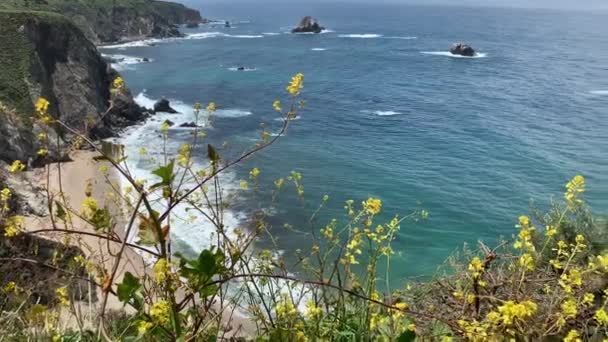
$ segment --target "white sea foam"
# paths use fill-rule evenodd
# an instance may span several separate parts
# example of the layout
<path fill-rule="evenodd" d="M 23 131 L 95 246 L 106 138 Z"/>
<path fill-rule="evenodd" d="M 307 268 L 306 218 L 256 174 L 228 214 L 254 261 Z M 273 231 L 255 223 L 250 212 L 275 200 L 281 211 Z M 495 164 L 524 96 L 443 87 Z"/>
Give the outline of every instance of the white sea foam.
<path fill-rule="evenodd" d="M 119 43 L 106 45 L 101 45 L 97 48 L 104 49 L 116 49 L 123 50 L 127 48 L 134 47 L 146 47 L 150 46 L 167 41 L 172 40 L 172 38 L 166 39 L 161 39 L 154 38 L 148 39 Z"/>
<path fill-rule="evenodd" d="M 419 38 L 415 36 L 390 36 L 388 37 L 384 37 L 387 39 L 392 39 L 409 40 L 414 40 Z"/>
<path fill-rule="evenodd" d="M 454 58 L 459 58 L 472 59 L 483 58 L 487 57 L 487 53 L 476 53 L 475 56 L 467 56 L 457 55 L 453 54 L 448 51 L 423 51 L 422 54 L 440 56 L 444 56 Z"/>
<path fill-rule="evenodd" d="M 269 36 L 274 36 L 281 35 L 281 33 L 275 32 L 266 32 L 262 33 L 262 35 Z"/>
<path fill-rule="evenodd" d="M 158 167 L 157 162 L 150 161 L 150 155 L 162 161 L 162 148 L 157 139 L 151 138 L 158 136 L 160 123 L 167 119 L 174 120 L 193 121 L 195 117 L 192 106 L 177 100 L 171 100 L 171 106 L 180 112 L 180 114 L 171 114 L 159 113 L 154 116 L 155 120 L 149 120 L 140 125 L 131 128 L 117 141 L 125 146 L 125 151 L 129 158 L 127 162 L 131 173 L 134 178 L 146 180 L 148 184 L 152 184 L 158 180 L 150 171 Z M 203 218 L 194 218 L 188 211 L 186 205 L 179 205 L 175 209 L 172 219 L 172 233 L 174 237 L 184 242 L 196 252 L 210 247 L 217 240 L 216 229 L 209 221 Z M 224 198 L 236 196 L 239 188 L 238 181 L 235 174 L 229 171 L 222 174 L 222 189 Z M 230 237 L 235 237 L 234 230 L 241 225 L 244 219 L 242 214 L 227 210 L 223 215 L 226 230 Z M 142 92 L 135 97 L 135 101 L 140 105 L 148 108 L 153 106 L 156 101 Z M 171 155 L 179 150 L 180 140 L 168 139 L 167 149 Z M 197 170 L 206 167 L 206 161 L 196 160 L 194 166 Z M 148 156 L 143 156 L 138 152 L 143 146 L 148 152 Z M 161 211 L 167 209 L 158 203 L 156 210 Z M 123 187 L 129 185 L 123 179 Z M 185 184 L 186 188 L 195 184 Z M 171 128 L 171 132 L 179 129 Z M 212 194 L 209 198 L 215 198 Z"/>
<path fill-rule="evenodd" d="M 397 111 L 391 110 L 363 110 L 360 112 L 367 114 L 372 114 L 378 116 L 388 116 L 403 115 L 403 113 Z"/>
<path fill-rule="evenodd" d="M 108 58 L 114 61 L 111 66 L 118 71 L 129 69 L 131 65 L 139 64 L 143 63 L 151 62 L 154 60 L 150 59 L 146 62 L 142 59 L 144 58 L 140 57 L 129 56 L 117 54 L 108 55 L 110 54 L 102 54 L 103 58 Z"/>
<path fill-rule="evenodd" d="M 366 34 L 344 34 L 338 35 L 339 37 L 344 38 L 358 38 L 365 39 L 380 38 L 384 36 L 380 34 L 364 33 Z"/>
<path fill-rule="evenodd" d="M 171 38 L 160 39 L 154 38 L 114 44 L 106 45 L 101 45 L 97 47 L 100 49 L 116 49 L 123 50 L 127 48 L 136 47 L 148 47 L 156 45 L 156 44 L 172 42 L 182 40 L 198 40 L 205 39 L 222 37 L 246 39 L 261 38 L 265 37 L 262 35 L 233 35 L 220 32 L 199 32 L 186 35 L 185 37 Z"/>
<path fill-rule="evenodd" d="M 254 114 L 250 111 L 239 109 L 218 109 L 213 115 L 213 116 L 223 118 L 236 118 L 248 116 Z"/>
<path fill-rule="evenodd" d="M 311 51 L 325 51 L 328 49 L 324 48 L 312 48 Z"/>
<path fill-rule="evenodd" d="M 594 91 L 590 91 L 589 93 L 595 95 L 608 95 L 608 90 L 592 90 Z"/>
<path fill-rule="evenodd" d="M 325 29 L 320 32 L 321 33 L 309 32 L 296 32 L 294 33 L 290 31 L 285 31 L 284 33 L 288 34 L 305 35 L 325 34 L 329 33 L 333 33 L 334 31 L 329 29 Z"/>
<path fill-rule="evenodd" d="M 296 117 L 289 119 L 289 121 L 293 121 L 300 120 L 301 118 L 298 114 Z M 274 121 L 278 121 L 283 122 L 284 120 L 284 118 L 280 117 L 279 118 L 275 118 Z"/>

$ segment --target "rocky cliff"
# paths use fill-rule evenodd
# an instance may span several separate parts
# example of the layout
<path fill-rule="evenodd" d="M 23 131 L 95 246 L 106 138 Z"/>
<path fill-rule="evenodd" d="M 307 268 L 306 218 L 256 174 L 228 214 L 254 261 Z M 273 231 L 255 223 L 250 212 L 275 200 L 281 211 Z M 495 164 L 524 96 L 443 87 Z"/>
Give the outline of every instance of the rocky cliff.
<path fill-rule="evenodd" d="M 102 58 L 96 48 L 72 22 L 61 15 L 45 12 L 0 11 L 0 46 L 7 47 L 0 50 L 0 102 L 4 103 L 0 112 L 0 160 L 11 162 L 16 159 L 35 161 L 37 148 L 35 141 L 38 129 L 30 120 L 34 110 L 33 104 L 40 96 L 48 99 L 51 104 L 49 113 L 77 130 L 83 131 L 89 120 L 107 111 L 109 107 L 111 83 L 118 75 Z M 115 101 L 115 106 L 94 133 L 104 137 L 112 134 L 114 126 L 124 126 L 142 119 L 144 115 L 141 108 L 135 104 L 128 93 Z M 57 132 L 63 138 L 65 132 Z"/>
<path fill-rule="evenodd" d="M 204 21 L 198 11 L 188 8 L 181 4 L 163 1 L 143 0 L 89 0 L 85 1 L 73 0 L 13 0 L 6 4 L 0 4 L 0 8 L 11 9 L 47 11 L 60 13 L 71 19 L 85 34 L 95 44 L 147 37 L 163 38 L 181 36 L 178 26 L 188 23 L 200 23 Z"/>

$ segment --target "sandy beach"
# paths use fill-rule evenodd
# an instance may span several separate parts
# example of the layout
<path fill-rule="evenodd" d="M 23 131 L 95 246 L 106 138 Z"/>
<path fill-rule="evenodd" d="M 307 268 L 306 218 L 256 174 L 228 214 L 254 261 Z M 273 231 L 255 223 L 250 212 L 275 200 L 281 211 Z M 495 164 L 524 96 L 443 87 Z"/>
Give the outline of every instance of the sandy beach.
<path fill-rule="evenodd" d="M 50 195 L 61 202 L 65 201 L 66 210 L 72 212 L 72 224 L 68 227 L 56 220 L 55 225 L 57 229 L 53 230 L 53 224 L 49 216 L 43 217 L 30 216 L 26 218 L 27 231 L 48 239 L 58 241 L 81 249 L 88 261 L 92 264 L 102 266 L 104 274 L 111 274 L 116 262 L 116 256 L 122 247 L 122 243 L 95 236 L 100 234 L 87 222 L 78 217 L 89 190 L 92 198 L 101 206 L 108 206 L 116 220 L 114 229 L 115 237 L 122 242 L 126 239 L 126 229 L 130 217 L 129 213 L 121 213 L 118 207 L 121 175 L 106 162 L 99 162 L 92 159 L 99 154 L 92 151 L 76 151 L 71 154 L 72 161 L 59 164 L 50 164 L 49 169 L 38 169 L 25 173 L 31 182 L 43 189 L 48 189 Z M 151 260 L 146 261 L 143 253 L 136 251 L 134 247 L 125 246 L 113 283 L 113 288 L 121 282 L 127 271 L 138 277 L 151 272 Z M 248 335 L 255 330 L 255 324 L 243 314 L 225 307 L 222 314 L 224 325 L 232 327 L 225 337 Z M 97 324 L 103 300 L 103 294 L 100 287 L 95 287 L 96 300 L 74 301 L 75 311 L 80 313 L 80 321 Z M 105 310 L 125 310 L 132 313 L 131 307 L 124 307 L 117 297 L 110 293 Z M 104 280 L 99 271 L 93 278 L 97 284 L 102 284 Z M 69 326 L 76 324 L 73 319 L 66 318 L 64 325 Z M 89 235 L 70 233 L 74 231 L 81 231 Z M 59 199 L 62 194 L 65 200 Z M 102 172 L 102 167 L 107 169 Z"/>
<path fill-rule="evenodd" d="M 96 153 L 91 151 L 76 151 L 71 156 L 73 161 L 59 164 L 50 164 L 47 175 L 47 169 L 38 169 L 28 172 L 27 176 L 35 185 L 48 190 L 52 197 L 61 202 L 61 193 L 65 199 L 65 210 L 72 213 L 72 224 L 67 227 L 62 223 L 55 220 L 57 230 L 51 231 L 44 230 L 53 230 L 53 224 L 50 217 L 28 217 L 26 221 L 27 230 L 47 239 L 58 241 L 80 248 L 89 262 L 103 267 L 103 273 L 110 274 L 116 261 L 115 255 L 121 250 L 121 243 L 92 235 L 104 235 L 98 232 L 88 223 L 77 216 L 86 198 L 87 184 L 92 196 L 100 206 L 107 205 L 114 215 L 116 221 L 114 231 L 119 240 L 125 239 L 125 229 L 128 218 L 123 217 L 116 206 L 120 188 L 119 175 L 109 167 L 107 172 L 102 172 L 101 168 L 104 163 L 93 160 Z M 129 272 L 137 276 L 142 276 L 147 270 L 146 260 L 131 247 L 126 245 L 114 280 L 114 284 L 121 282 L 125 273 Z M 96 287 L 97 301 L 92 303 L 86 302 L 74 302 L 77 310 L 91 317 L 83 317 L 83 321 L 94 322 L 101 308 L 103 296 L 101 289 Z M 121 310 L 124 306 L 114 295 L 109 294 L 106 310 Z M 101 277 L 101 270 L 93 278 L 99 285 L 104 281 Z M 79 231 L 91 234 L 87 235 L 72 233 L 62 230 Z"/>

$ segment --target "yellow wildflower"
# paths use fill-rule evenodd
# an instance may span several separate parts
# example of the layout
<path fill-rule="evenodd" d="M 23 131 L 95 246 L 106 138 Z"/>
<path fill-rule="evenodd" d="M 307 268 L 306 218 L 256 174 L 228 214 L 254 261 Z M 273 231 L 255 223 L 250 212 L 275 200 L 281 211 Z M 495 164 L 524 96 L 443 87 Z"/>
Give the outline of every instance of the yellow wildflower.
<path fill-rule="evenodd" d="M 42 97 L 38 99 L 35 105 L 35 109 L 39 114 L 43 114 L 47 113 L 49 105 L 49 101 Z"/>
<path fill-rule="evenodd" d="M 525 301 L 518 303 L 511 301 L 506 301 L 504 304 L 498 307 L 498 312 L 501 316 L 500 317 L 500 321 L 505 325 L 510 325 L 514 323 L 516 319 L 524 320 L 534 315 L 537 311 L 537 304 L 531 301 Z"/>
<path fill-rule="evenodd" d="M 9 294 L 17 291 L 17 287 L 15 282 L 11 281 L 10 281 L 2 288 L 2 292 L 5 294 Z"/>
<path fill-rule="evenodd" d="M 545 231 L 545 235 L 548 237 L 552 237 L 556 235 L 557 233 L 557 228 L 556 228 L 552 226 L 547 226 Z"/>
<path fill-rule="evenodd" d="M 157 323 L 161 325 L 167 325 L 170 321 L 171 304 L 165 300 L 161 300 L 153 304 L 150 309 L 150 315 L 153 320 Z"/>
<path fill-rule="evenodd" d="M 468 269 L 472 274 L 474 278 L 478 278 L 483 272 L 484 270 L 484 266 L 479 257 L 474 257 L 471 261 L 468 267 Z"/>
<path fill-rule="evenodd" d="M 320 307 L 316 305 L 314 301 L 310 300 L 306 303 L 306 316 L 311 319 L 316 319 L 320 317 L 322 315 L 323 311 Z"/>
<path fill-rule="evenodd" d="M 42 141 L 43 142 L 47 140 L 48 138 L 47 134 L 45 133 L 39 133 L 38 136 L 38 140 Z"/>
<path fill-rule="evenodd" d="M 39 156 L 42 157 L 47 156 L 49 152 L 48 149 L 43 149 L 45 148 L 41 149 L 37 152 L 38 157 Z"/>
<path fill-rule="evenodd" d="M 139 335 L 144 335 L 154 326 L 153 323 L 144 321 L 140 321 L 137 326 Z"/>
<path fill-rule="evenodd" d="M 366 213 L 370 215 L 376 215 L 380 213 L 381 211 L 382 205 L 382 201 L 379 199 L 370 197 L 365 201 L 363 203 L 363 208 Z"/>
<path fill-rule="evenodd" d="M 283 187 L 285 180 L 282 178 L 275 180 L 274 183 L 277 188 L 277 189 L 281 189 Z"/>
<path fill-rule="evenodd" d="M 569 206 L 572 207 L 573 205 L 582 203 L 582 200 L 578 197 L 585 192 L 585 178 L 580 175 L 576 175 L 572 180 L 567 183 L 566 188 L 566 192 L 563 194 Z"/>
<path fill-rule="evenodd" d="M 250 172 L 249 174 L 251 179 L 255 179 L 259 176 L 260 172 L 261 171 L 257 168 L 253 168 Z"/>
<path fill-rule="evenodd" d="M 408 325 L 407 329 L 414 332 L 416 331 L 416 325 L 413 323 L 412 323 Z"/>
<path fill-rule="evenodd" d="M 69 306 L 70 302 L 69 300 L 68 291 L 67 287 L 60 287 L 55 290 L 55 293 L 60 305 L 65 306 Z"/>
<path fill-rule="evenodd" d="M 161 283 L 165 282 L 168 278 L 170 274 L 171 270 L 171 266 L 169 262 L 164 258 L 160 258 L 155 264 L 153 268 L 155 280 L 159 283 Z"/>
<path fill-rule="evenodd" d="M 8 171 L 11 173 L 17 173 L 22 171 L 25 169 L 25 165 L 19 160 L 16 160 L 9 166 Z"/>
<path fill-rule="evenodd" d="M 216 111 L 216 104 L 213 102 L 211 102 L 207 105 L 206 110 L 210 113 L 212 113 Z"/>
<path fill-rule="evenodd" d="M 519 261 L 519 265 L 524 268 L 528 270 L 534 270 L 534 260 L 532 256 L 529 254 L 527 253 L 520 256 Z"/>
<path fill-rule="evenodd" d="M 244 180 L 243 179 L 240 183 L 240 188 L 243 190 L 247 190 L 248 188 L 248 182 Z"/>
<path fill-rule="evenodd" d="M 294 76 L 293 76 L 291 81 L 289 85 L 286 89 L 291 95 L 296 96 L 301 92 L 299 91 L 303 88 L 303 84 L 304 76 L 302 73 L 299 73 Z"/>
<path fill-rule="evenodd" d="M 591 305 L 593 302 L 595 298 L 594 294 L 592 293 L 585 293 L 583 297 L 582 304 L 585 305 Z"/>
<path fill-rule="evenodd" d="M 277 304 L 275 309 L 278 317 L 288 317 L 297 315 L 297 310 L 294 305 L 290 298 L 286 296 L 284 296 L 282 300 L 278 303 Z"/>
<path fill-rule="evenodd" d="M 17 236 L 23 228 L 23 217 L 19 216 L 13 216 L 6 219 L 5 222 L 4 232 L 4 236 L 9 238 L 12 237 Z"/>
<path fill-rule="evenodd" d="M 97 201 L 93 198 L 91 197 L 87 197 L 84 201 L 82 205 L 82 213 L 85 214 L 90 215 L 96 211 L 97 211 L 98 207 Z"/>
<path fill-rule="evenodd" d="M 563 340 L 565 342 L 581 342 L 582 340 L 580 337 L 580 333 L 576 330 L 573 329 L 569 331 L 569 332 Z"/>
<path fill-rule="evenodd" d="M 122 77 L 118 77 L 113 81 L 112 86 L 112 90 L 117 91 L 119 92 L 124 90 L 125 88 L 125 83 L 123 78 Z"/>
<path fill-rule="evenodd" d="M 0 202 L 5 203 L 9 201 L 12 195 L 10 189 L 6 188 L 3 188 L 0 192 Z"/>
<path fill-rule="evenodd" d="M 273 107 L 275 111 L 280 112 L 281 112 L 282 108 L 281 107 L 281 102 L 278 100 L 277 100 L 273 102 Z"/>
<path fill-rule="evenodd" d="M 565 318 L 575 318 L 578 312 L 577 309 L 577 304 L 575 300 L 571 298 L 565 301 L 561 306 L 563 314 L 564 314 Z"/>
<path fill-rule="evenodd" d="M 601 309 L 597 310 L 594 316 L 594 319 L 601 325 L 608 326 L 608 314 L 605 310 L 604 308 L 599 308 Z"/>

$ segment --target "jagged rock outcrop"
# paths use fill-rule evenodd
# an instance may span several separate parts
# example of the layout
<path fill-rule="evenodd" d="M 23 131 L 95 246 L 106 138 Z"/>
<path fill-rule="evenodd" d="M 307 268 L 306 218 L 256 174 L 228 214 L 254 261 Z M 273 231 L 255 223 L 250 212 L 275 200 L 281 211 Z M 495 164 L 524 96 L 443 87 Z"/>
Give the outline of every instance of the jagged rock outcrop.
<path fill-rule="evenodd" d="M 325 28 L 321 26 L 320 25 L 317 20 L 309 16 L 305 16 L 297 27 L 292 30 L 292 33 L 321 33 Z"/>
<path fill-rule="evenodd" d="M 170 106 L 170 101 L 164 98 L 159 100 L 154 104 L 154 112 L 156 113 L 160 112 L 173 114 L 178 113 L 177 111 Z"/>
<path fill-rule="evenodd" d="M 449 50 L 451 54 L 464 56 L 471 57 L 475 56 L 476 53 L 474 49 L 469 45 L 462 43 L 457 43 L 453 45 L 452 45 Z"/>
<path fill-rule="evenodd" d="M 82 133 L 91 128 L 89 124 L 91 118 L 96 119 L 110 108 L 110 88 L 113 81 L 118 75 L 103 59 L 96 48 L 74 24 L 63 16 L 51 13 L 27 12 L 0 12 L 0 46 L 11 46 L 0 53 L 0 100 L 6 107 L 0 110 L 0 159 L 10 163 L 14 160 L 30 161 L 37 158 L 36 135 L 41 131 L 30 119 L 34 112 L 34 103 L 40 96 L 50 101 L 49 114 Z M 127 92 L 116 99 L 114 107 L 104 117 L 101 126 L 105 127 L 100 137 L 105 137 L 117 128 L 131 124 L 145 117 L 144 110 L 135 104 L 130 94 Z M 57 134 L 67 141 L 70 137 L 69 133 L 58 129 Z"/>

